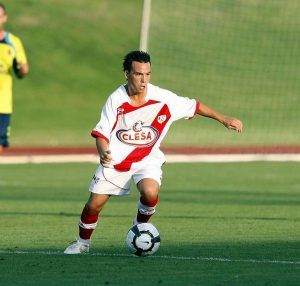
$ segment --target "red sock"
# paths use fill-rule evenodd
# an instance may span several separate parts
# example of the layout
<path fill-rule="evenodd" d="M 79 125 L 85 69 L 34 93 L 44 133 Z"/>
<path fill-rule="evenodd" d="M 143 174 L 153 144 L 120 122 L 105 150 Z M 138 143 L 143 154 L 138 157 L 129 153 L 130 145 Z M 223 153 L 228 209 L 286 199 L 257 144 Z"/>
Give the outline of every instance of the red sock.
<path fill-rule="evenodd" d="M 154 214 L 155 210 L 155 206 L 157 205 L 158 201 L 158 195 L 157 198 L 154 200 L 149 202 L 147 201 L 142 197 L 141 196 L 139 205 L 136 219 L 138 223 L 147 223 L 150 219 L 153 214 Z"/>
<path fill-rule="evenodd" d="M 81 219 L 79 223 L 79 237 L 82 239 L 87 240 L 91 238 L 92 233 L 96 227 L 98 219 L 99 213 L 90 215 L 87 211 L 85 206 L 84 208 L 81 215 Z"/>

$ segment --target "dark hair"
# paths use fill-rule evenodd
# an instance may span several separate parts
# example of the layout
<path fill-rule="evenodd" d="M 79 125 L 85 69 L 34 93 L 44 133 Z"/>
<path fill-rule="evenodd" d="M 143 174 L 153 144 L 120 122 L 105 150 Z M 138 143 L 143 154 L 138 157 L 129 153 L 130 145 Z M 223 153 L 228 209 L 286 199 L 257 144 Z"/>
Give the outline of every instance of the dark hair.
<path fill-rule="evenodd" d="M 147 52 L 136 50 L 138 51 L 132 51 L 127 54 L 124 58 L 123 65 L 123 70 L 126 71 L 130 71 L 132 66 L 132 62 L 135 61 L 142 63 L 148 63 L 148 61 L 151 65 L 151 61 L 150 56 Z"/>
<path fill-rule="evenodd" d="M 0 3 L 0 9 L 1 7 L 6 15 L 6 9 L 4 4 Z"/>

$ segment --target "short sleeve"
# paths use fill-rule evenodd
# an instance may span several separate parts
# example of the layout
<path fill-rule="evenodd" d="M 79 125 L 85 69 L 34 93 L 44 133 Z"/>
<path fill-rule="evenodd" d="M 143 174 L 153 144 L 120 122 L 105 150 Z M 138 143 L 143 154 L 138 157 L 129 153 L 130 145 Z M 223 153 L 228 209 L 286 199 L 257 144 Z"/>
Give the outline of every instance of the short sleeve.
<path fill-rule="evenodd" d="M 25 50 L 21 41 L 19 38 L 15 38 L 15 44 L 16 54 L 16 58 L 17 62 L 21 62 L 23 64 L 27 64 L 27 59 L 26 55 Z"/>
<path fill-rule="evenodd" d="M 110 134 L 113 129 L 117 119 L 117 114 L 116 109 L 113 108 L 113 105 L 111 97 L 109 97 L 103 108 L 101 113 L 100 120 L 94 129 L 92 130 L 91 135 L 95 138 L 100 137 L 104 139 L 109 143 L 110 139 Z"/>
<path fill-rule="evenodd" d="M 174 121 L 183 118 L 190 119 L 194 117 L 198 112 L 199 110 L 200 103 L 198 100 L 187 98 L 189 97 L 183 97 L 179 96 L 174 93 L 167 90 L 164 90 L 166 94 L 165 95 L 167 99 L 170 110 Z"/>

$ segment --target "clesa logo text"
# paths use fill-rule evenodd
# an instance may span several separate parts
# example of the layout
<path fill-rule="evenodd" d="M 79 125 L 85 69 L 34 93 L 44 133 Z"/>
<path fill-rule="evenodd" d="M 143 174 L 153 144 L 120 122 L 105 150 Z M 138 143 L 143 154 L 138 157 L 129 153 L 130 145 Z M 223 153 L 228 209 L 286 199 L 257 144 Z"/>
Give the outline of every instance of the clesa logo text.
<path fill-rule="evenodd" d="M 119 140 L 124 143 L 131 146 L 140 147 L 148 147 L 154 145 L 158 138 L 159 133 L 156 129 L 151 126 L 143 126 L 143 121 L 139 121 L 134 124 L 132 128 L 127 130 L 123 129 L 117 131 L 116 135 Z"/>

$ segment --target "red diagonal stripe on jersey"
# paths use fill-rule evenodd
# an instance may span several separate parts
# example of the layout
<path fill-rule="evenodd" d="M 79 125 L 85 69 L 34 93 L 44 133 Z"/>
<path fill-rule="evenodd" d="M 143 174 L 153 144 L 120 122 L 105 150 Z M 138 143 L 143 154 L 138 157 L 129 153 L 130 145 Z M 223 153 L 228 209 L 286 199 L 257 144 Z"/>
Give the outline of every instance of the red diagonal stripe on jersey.
<path fill-rule="evenodd" d="M 117 108 L 117 113 L 116 120 L 112 128 L 111 133 L 115 128 L 117 124 L 118 120 L 118 118 L 120 115 L 128 113 L 136 110 L 143 107 L 153 104 L 159 103 L 159 101 L 151 100 L 149 100 L 144 104 L 140 106 L 137 107 L 133 106 L 127 102 L 124 103 Z"/>
<path fill-rule="evenodd" d="M 153 146 L 139 148 L 135 148 L 123 161 L 118 164 L 114 165 L 114 168 L 119 171 L 124 172 L 129 171 L 131 167 L 132 163 L 141 161 L 144 158 L 148 155 L 149 155 L 152 149 L 156 143 L 157 141 L 152 145 Z M 169 109 L 167 105 L 165 104 L 161 109 L 151 124 L 151 126 L 157 130 L 159 134 L 157 140 L 159 139 L 164 128 L 171 117 L 171 114 Z M 161 116 L 166 116 L 165 120 L 163 122 L 159 123 L 159 117 Z"/>
<path fill-rule="evenodd" d="M 145 104 L 136 107 L 131 105 L 130 103 L 126 102 L 121 105 L 117 108 L 117 113 L 115 122 L 112 128 L 111 133 L 115 128 L 117 124 L 118 120 L 118 118 L 120 115 L 128 113 L 136 110 L 143 107 L 153 104 L 160 103 L 159 101 L 152 100 L 148 100 Z M 110 140 L 98 131 L 96 130 L 92 130 L 91 135 L 95 138 L 100 137 L 104 139 L 109 143 Z"/>

